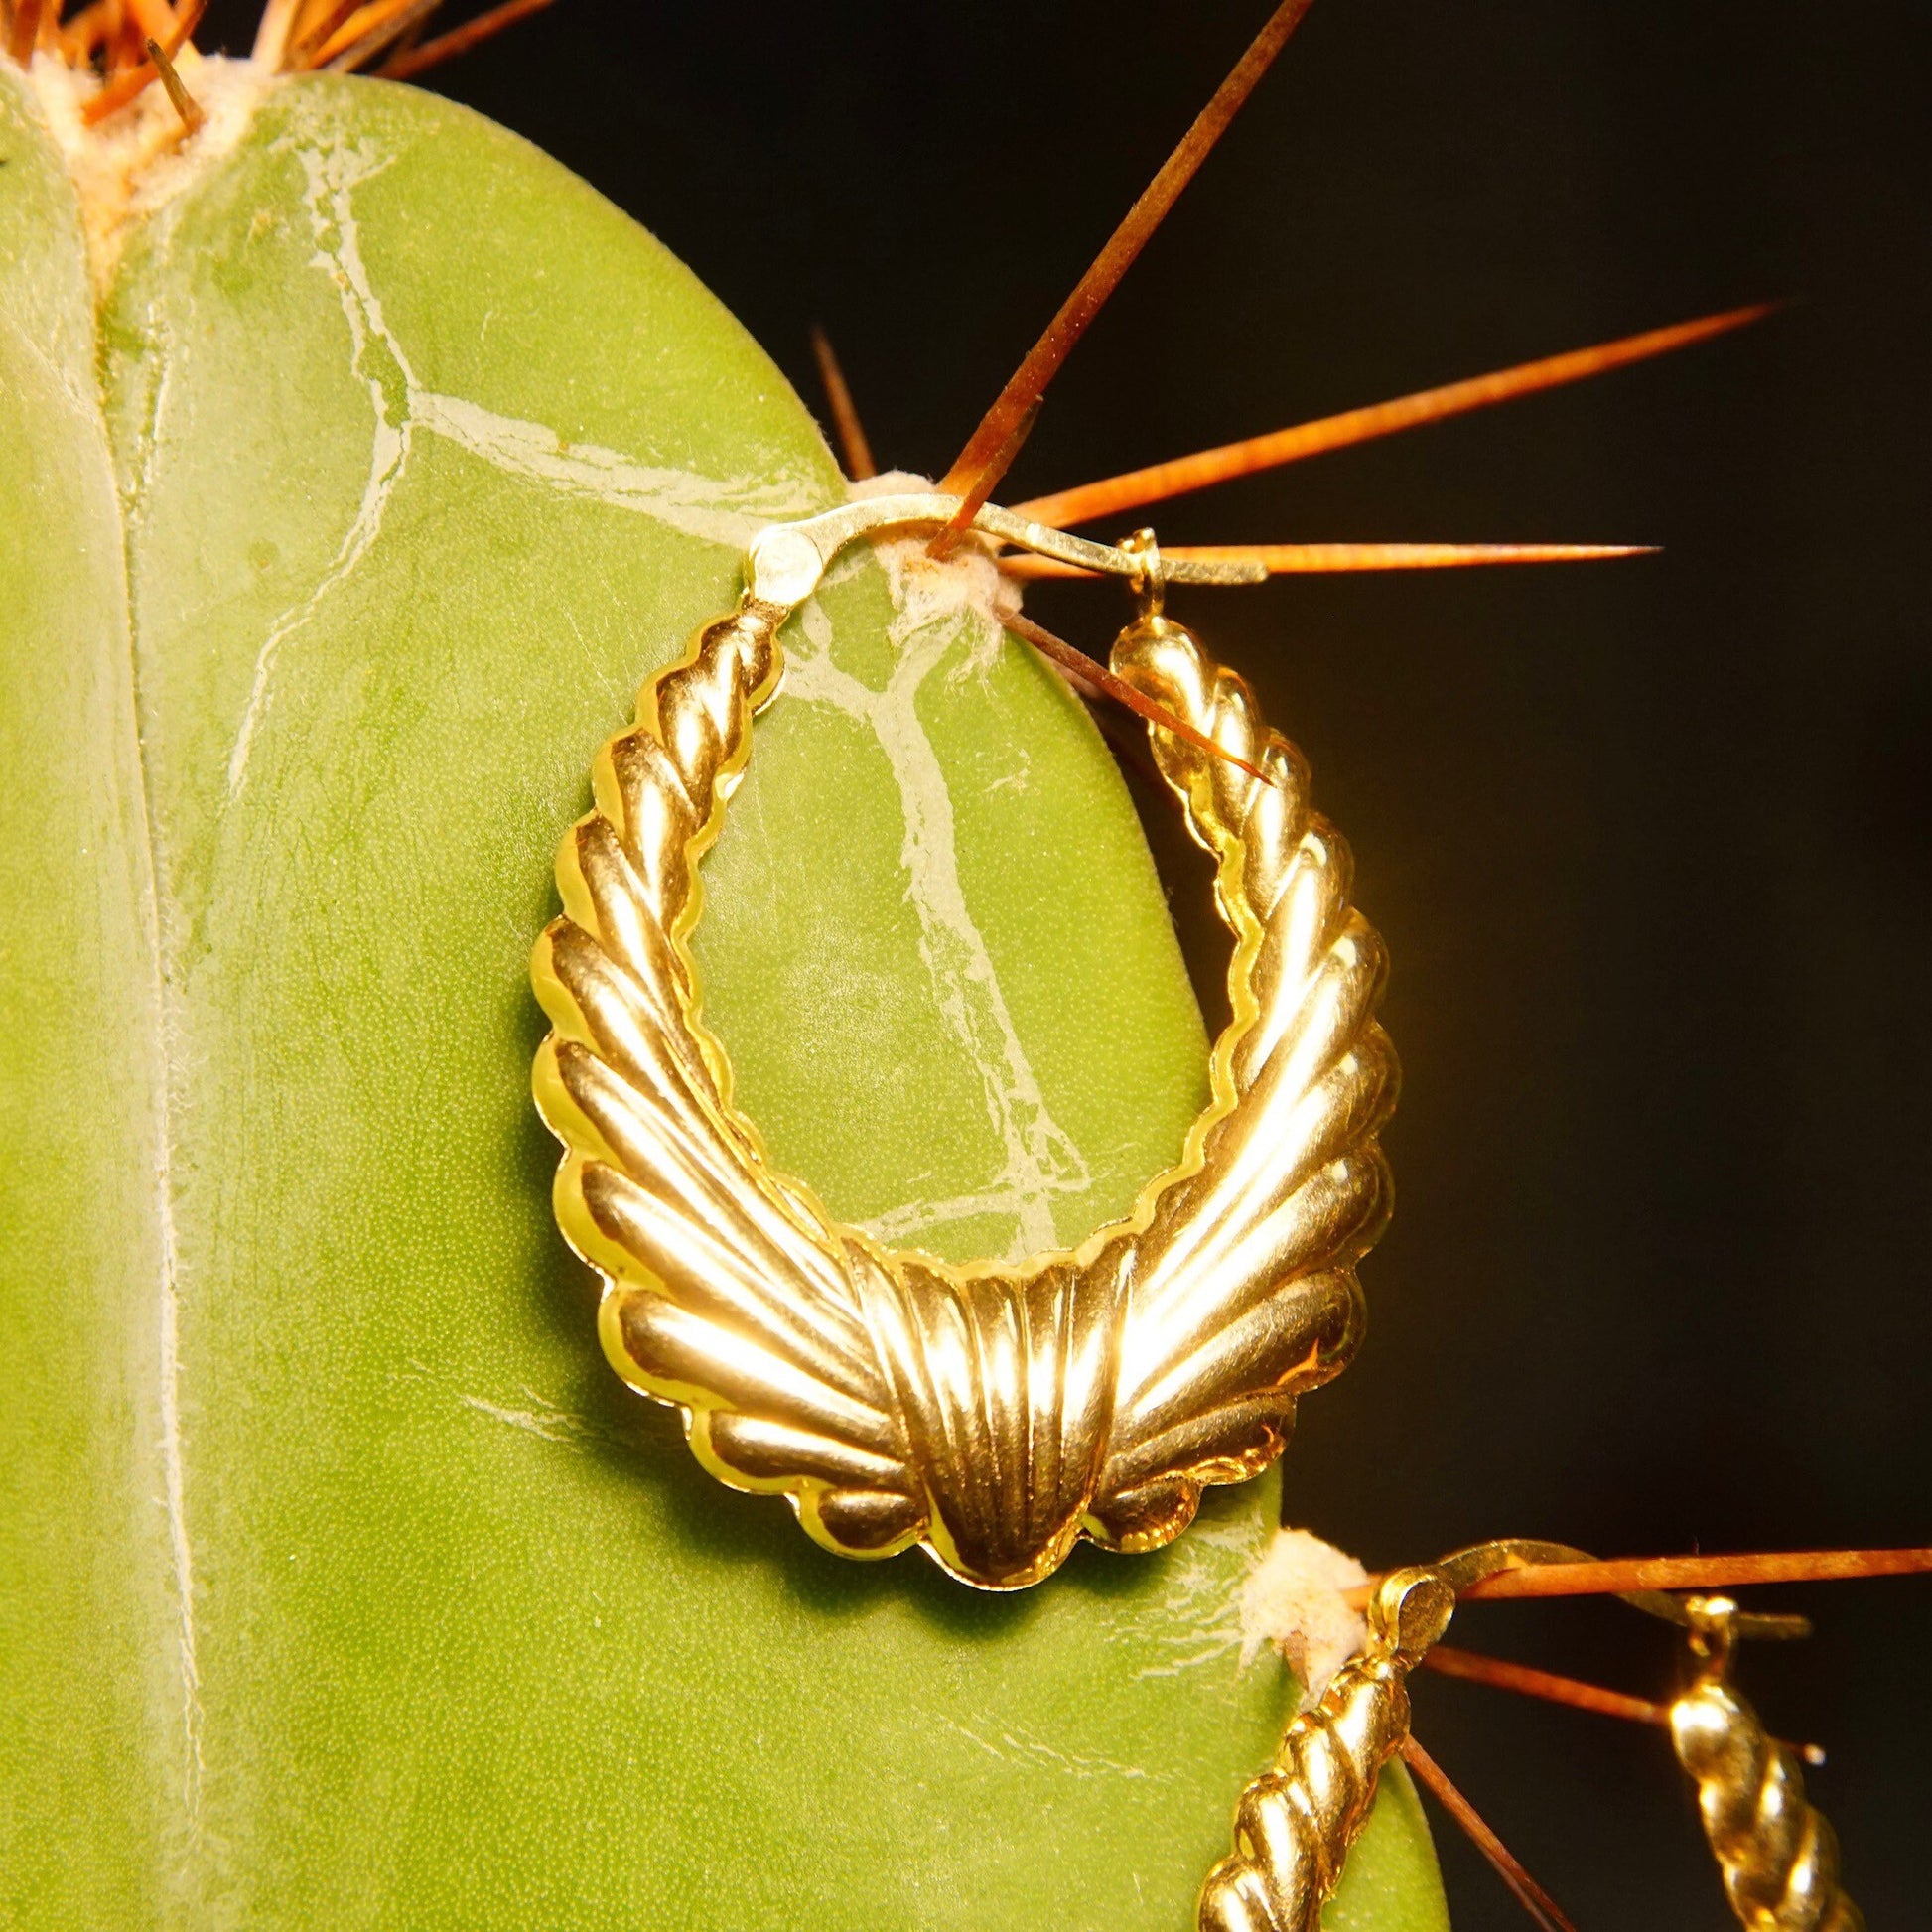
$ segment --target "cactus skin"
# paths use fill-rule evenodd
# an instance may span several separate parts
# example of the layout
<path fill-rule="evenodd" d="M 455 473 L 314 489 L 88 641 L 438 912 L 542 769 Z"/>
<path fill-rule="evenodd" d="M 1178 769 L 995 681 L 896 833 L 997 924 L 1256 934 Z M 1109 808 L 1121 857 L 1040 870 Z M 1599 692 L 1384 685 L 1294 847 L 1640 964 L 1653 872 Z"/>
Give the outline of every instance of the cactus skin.
<path fill-rule="evenodd" d="M 690 1464 L 673 1419 L 631 1398 L 588 1344 L 595 1289 L 552 1229 L 552 1150 L 526 1099 L 541 1020 L 524 983 L 559 830 L 584 807 L 584 759 L 679 638 L 735 595 L 744 523 L 838 501 L 838 474 L 783 379 L 709 295 L 630 221 L 526 144 L 428 94 L 338 74 L 277 81 L 245 136 L 134 232 L 97 308 L 69 181 L 14 66 L 0 61 L 0 899 L 7 971 L 0 992 L 0 1330 L 15 1377 L 0 1411 L 0 1924 L 30 1932 L 420 1927 L 983 1932 L 1184 1923 L 1237 1787 L 1280 1737 L 1287 1673 L 1199 1647 L 1199 1605 L 1228 1602 L 1275 1510 L 1261 1483 L 1205 1499 L 1216 1535 L 1127 1563 L 1096 1553 L 1021 1615 L 911 1564 L 861 1568 L 811 1548 L 769 1500 L 728 1495 Z M 772 1153 L 851 1219 L 982 1197 L 1010 1152 L 981 1072 L 1005 1078 L 993 983 L 1050 1117 L 1015 1112 L 1066 1240 L 1126 1205 L 1181 1144 L 1206 1087 L 1206 1044 L 1132 805 L 1076 699 L 1027 651 L 951 619 L 908 633 L 882 568 L 866 560 L 821 599 L 814 685 L 794 671 L 706 867 L 705 1006 Z M 1335 1906 L 1362 1932 L 1445 1932 L 1420 1808 L 1382 1803 Z M 1001 1209 L 907 1234 L 965 1258 L 1015 1241 Z M 933 971 L 963 988 L 965 1030 L 933 998 Z M 969 977 L 961 906 L 995 976 Z"/>

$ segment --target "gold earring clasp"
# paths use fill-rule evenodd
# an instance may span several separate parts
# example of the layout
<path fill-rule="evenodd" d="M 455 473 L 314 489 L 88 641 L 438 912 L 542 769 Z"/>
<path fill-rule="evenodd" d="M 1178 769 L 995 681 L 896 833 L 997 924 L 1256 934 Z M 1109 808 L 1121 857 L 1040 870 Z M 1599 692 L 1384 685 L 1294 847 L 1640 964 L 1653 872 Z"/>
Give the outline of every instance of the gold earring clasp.
<path fill-rule="evenodd" d="M 1145 526 L 1123 539 L 1118 548 L 1123 554 L 1137 561 L 1139 567 L 1129 579 L 1129 587 L 1137 599 L 1140 618 L 1144 621 L 1160 617 L 1164 610 L 1166 586 L 1171 568 L 1164 558 L 1154 528 Z"/>
<path fill-rule="evenodd" d="M 909 492 L 854 499 L 815 516 L 769 527 L 754 537 L 748 553 L 747 593 L 756 600 L 789 612 L 815 589 L 820 576 L 840 551 L 862 537 L 897 528 L 944 527 L 959 506 L 958 498 L 938 492 Z M 1097 574 L 1125 577 L 1137 590 L 1150 574 L 1140 539 L 1153 548 L 1162 580 L 1207 585 L 1251 584 L 1266 581 L 1267 565 L 1254 559 L 1194 558 L 1160 561 L 1151 531 L 1141 531 L 1117 547 L 1093 542 L 1031 520 L 990 502 L 978 509 L 969 528 L 984 537 Z"/>

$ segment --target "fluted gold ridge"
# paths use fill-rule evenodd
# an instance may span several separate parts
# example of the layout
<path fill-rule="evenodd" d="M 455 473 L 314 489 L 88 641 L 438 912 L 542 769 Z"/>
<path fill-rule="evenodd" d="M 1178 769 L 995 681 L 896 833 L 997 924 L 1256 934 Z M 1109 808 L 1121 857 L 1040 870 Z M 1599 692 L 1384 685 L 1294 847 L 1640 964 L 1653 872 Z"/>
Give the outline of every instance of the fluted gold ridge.
<path fill-rule="evenodd" d="M 1115 644 L 1112 668 L 1270 780 L 1151 726 L 1152 749 L 1195 835 L 1217 860 L 1216 902 L 1236 941 L 1228 979 L 1233 1017 L 1211 1057 L 1212 1096 L 1176 1166 L 1147 1185 L 1132 1212 L 1077 1246 L 1009 1265 L 952 1266 L 920 1252 L 891 1250 L 831 1217 L 806 1186 L 771 1170 L 753 1124 L 734 1108 L 726 1052 L 702 1024 L 690 937 L 700 908 L 699 867 L 750 753 L 753 718 L 783 677 L 779 628 L 839 545 L 884 521 L 945 521 L 951 498 L 860 505 L 764 533 L 753 547 L 741 609 L 704 626 L 683 658 L 645 685 L 633 728 L 607 745 L 594 766 L 595 809 L 566 836 L 556 869 L 565 910 L 536 944 L 532 983 L 553 1027 L 533 1069 L 536 1104 L 565 1147 L 553 1197 L 565 1238 L 605 1281 L 599 1324 L 607 1356 L 632 1387 L 680 1408 L 698 1460 L 732 1487 L 785 1493 L 813 1538 L 847 1556 L 885 1556 L 919 1542 L 951 1575 L 986 1588 L 1018 1588 L 1050 1575 L 1080 1536 L 1125 1552 L 1165 1546 L 1191 1522 L 1202 1487 L 1255 1475 L 1284 1448 L 1298 1395 L 1339 1373 L 1359 1344 L 1363 1309 L 1354 1266 L 1386 1222 L 1390 1189 L 1376 1135 L 1397 1094 L 1395 1055 L 1373 1016 L 1385 972 L 1380 940 L 1349 905 L 1347 849 L 1311 808 L 1301 755 L 1267 725 L 1246 681 L 1214 664 L 1188 629 L 1155 614 L 1132 623 Z M 1003 541 L 1068 543 L 990 507 L 982 517 Z"/>

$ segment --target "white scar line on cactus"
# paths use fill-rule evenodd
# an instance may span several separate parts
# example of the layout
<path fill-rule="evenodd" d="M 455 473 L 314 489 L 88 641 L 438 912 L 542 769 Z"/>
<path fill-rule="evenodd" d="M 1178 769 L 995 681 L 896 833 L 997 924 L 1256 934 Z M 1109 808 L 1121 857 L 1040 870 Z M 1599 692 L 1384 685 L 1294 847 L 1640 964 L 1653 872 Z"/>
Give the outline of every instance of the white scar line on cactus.
<path fill-rule="evenodd" d="M 622 1441 L 621 1435 L 557 1403 L 530 1384 L 523 1383 L 500 1400 L 460 1388 L 446 1370 L 416 1357 L 408 1357 L 401 1369 L 390 1370 L 390 1380 L 427 1383 L 473 1414 L 542 1441 L 580 1453 L 595 1443 Z"/>
<path fill-rule="evenodd" d="M 1230 1593 L 1230 1576 L 1245 1577 L 1255 1562 L 1255 1532 L 1248 1524 L 1222 1526 L 1196 1523 L 1171 1562 L 1158 1619 L 1139 1614 L 1125 1620 L 1122 1633 L 1139 1646 L 1152 1632 L 1170 1655 L 1135 1670 L 1136 1680 L 1174 1678 L 1235 1658 L 1239 1670 L 1253 1661 L 1246 1647 L 1238 1593 Z"/>
<path fill-rule="evenodd" d="M 461 1393 L 458 1399 L 466 1407 L 494 1421 L 551 1443 L 575 1449 L 599 1439 L 600 1433 L 581 1418 L 556 1407 L 527 1386 L 522 1393 L 537 1407 L 521 1409 L 493 1402 L 475 1394 Z"/>
<path fill-rule="evenodd" d="M 390 163 L 370 145 L 296 146 L 319 266 L 335 284 L 350 337 L 352 369 L 368 391 L 375 429 L 361 502 L 329 570 L 304 602 L 275 622 L 264 641 L 226 773 L 229 800 L 241 793 L 282 645 L 355 569 L 376 539 L 418 429 L 437 434 L 510 474 L 615 507 L 643 513 L 703 539 L 740 548 L 762 521 L 811 507 L 803 484 L 720 482 L 644 465 L 596 446 L 566 446 L 554 430 L 426 389 L 385 318 L 360 247 L 353 193 Z M 944 652 L 949 635 L 916 651 L 904 646 L 943 614 L 908 601 L 898 584 L 900 668 L 885 695 L 860 687 L 820 695 L 865 718 L 888 753 L 905 811 L 907 873 L 922 931 L 922 951 L 946 1018 L 973 1057 L 1006 1159 L 990 1189 L 949 1201 L 915 1204 L 884 1218 L 877 1231 L 884 1240 L 990 1211 L 1013 1215 L 1019 1253 L 1053 1245 L 1052 1196 L 1086 1189 L 1091 1178 L 1077 1150 L 1051 1119 L 1008 1012 L 984 941 L 965 906 L 952 842 L 951 804 L 942 773 L 913 710 L 920 681 Z M 998 625 L 984 613 L 979 650 L 998 645 Z"/>
<path fill-rule="evenodd" d="M 205 1763 L 195 1599 L 195 1569 L 187 1506 L 186 1447 L 181 1398 L 181 1267 L 172 1155 L 175 1139 L 175 1070 L 182 1058 L 175 1000 L 164 964 L 168 951 L 160 859 L 144 751 L 130 710 L 128 751 L 139 779 L 130 791 L 139 820 L 140 899 L 151 978 L 149 999 L 163 1075 L 154 1094 L 152 1181 L 158 1239 L 155 1331 L 158 1358 L 154 1418 L 160 1461 L 161 1493 L 155 1500 L 165 1517 L 180 1690 L 182 1812 L 191 1845 L 199 1837 Z M 72 412 L 79 436 L 104 437 L 98 396 L 78 392 L 68 368 L 26 336 L 16 332 L 15 342 L 41 366 Z M 129 702 L 135 687 L 132 636 L 126 638 L 129 655 Z M 36 78 L 54 71 L 50 63 L 35 64 Z M 70 132 L 65 121 L 56 121 L 57 132 Z"/>
<path fill-rule="evenodd" d="M 644 515 L 694 538 L 741 550 L 763 523 L 821 506 L 804 479 L 713 479 L 666 467 L 649 466 L 595 444 L 567 443 L 556 430 L 426 388 L 386 319 L 362 254 L 353 193 L 393 162 L 368 143 L 315 146 L 291 145 L 305 174 L 304 202 L 318 250 L 312 261 L 336 286 L 351 343 L 351 372 L 368 390 L 374 421 L 369 469 L 359 504 L 333 561 L 305 600 L 274 621 L 258 653 L 251 687 L 227 766 L 227 798 L 232 803 L 245 784 L 250 753 L 269 704 L 273 672 L 282 646 L 352 574 L 379 536 L 385 512 L 406 468 L 417 430 L 438 436 L 508 475 L 616 509 Z"/>
<path fill-rule="evenodd" d="M 968 612 L 975 659 L 999 647 L 1001 633 L 988 596 L 1003 583 L 991 570 L 978 598 L 959 602 L 960 571 L 919 573 L 915 592 L 886 545 L 897 615 L 891 631 L 900 661 L 884 694 L 846 677 L 819 651 L 815 692 L 795 668 L 793 690 L 832 704 L 867 723 L 886 750 L 901 798 L 909 895 L 921 923 L 921 950 L 944 1016 L 972 1056 L 1005 1160 L 987 1189 L 947 1201 L 915 1203 L 886 1215 L 872 1231 L 885 1241 L 992 1211 L 1015 1217 L 1015 1256 L 1056 1245 L 1052 1197 L 1086 1190 L 1092 1177 L 1078 1150 L 1050 1116 L 1002 995 L 985 942 L 966 906 L 953 844 L 952 808 L 944 774 L 915 715 L 919 684 L 950 648 L 957 625 L 940 622 Z M 275 621 L 263 643 L 226 773 L 229 801 L 241 794 L 282 646 L 355 570 L 375 541 L 419 429 L 441 436 L 506 473 L 616 508 L 645 514 L 695 537 L 739 549 L 764 521 L 815 506 L 802 481 L 718 481 L 640 464 L 598 446 L 565 443 L 554 430 L 426 389 L 388 323 L 361 251 L 353 193 L 391 163 L 369 144 L 295 145 L 305 178 L 304 200 L 317 249 L 314 262 L 335 284 L 349 334 L 353 374 L 367 387 L 375 427 L 362 498 L 333 562 L 304 602 Z"/>
<path fill-rule="evenodd" d="M 181 1413 L 179 1258 L 173 1198 L 171 1102 L 164 1096 L 161 1107 L 164 1118 L 157 1154 L 155 1178 L 161 1241 L 160 1347 L 160 1400 L 164 1496 L 177 1606 L 185 1775 L 184 1811 L 192 1834 L 198 1831 L 203 1767 L 199 1668 L 194 1607 L 194 1566 L 187 1519 L 185 1457 Z"/>
<path fill-rule="evenodd" d="M 415 385 L 398 344 L 384 324 L 379 300 L 368 285 L 350 203 L 350 190 L 388 165 L 363 153 L 338 150 L 299 152 L 307 179 L 304 199 L 318 245 L 315 264 L 330 272 L 338 287 L 351 342 L 351 370 L 368 390 L 374 421 L 369 469 L 359 505 L 333 562 L 305 601 L 274 622 L 259 651 L 248 699 L 228 763 L 227 792 L 231 802 L 242 790 L 255 734 L 266 711 L 271 676 L 282 644 L 355 569 L 379 535 L 383 516 L 408 453 L 413 419 L 408 399 Z M 400 397 L 390 394 L 399 376 Z"/>
<path fill-rule="evenodd" d="M 134 675 L 132 634 L 127 636 L 130 753 L 139 781 L 130 789 L 140 825 L 141 903 L 151 977 L 151 1009 L 162 1073 L 154 1095 L 152 1179 L 159 1244 L 156 1323 L 158 1363 L 156 1399 L 162 1485 L 160 1503 L 166 1519 L 175 1609 L 176 1643 L 181 1692 L 183 1814 L 191 1844 L 200 1836 L 204 1765 L 203 1728 L 195 1605 L 195 1571 L 187 1508 L 186 1449 L 181 1398 L 181 1263 L 175 1204 L 175 1071 L 183 1058 L 174 989 L 164 964 L 168 954 L 161 863 L 145 755 L 133 711 Z M 96 435 L 104 428 L 95 404 L 83 416 Z"/>
<path fill-rule="evenodd" d="M 1017 1224 L 1010 1260 L 1058 1245 L 1051 1197 L 1086 1189 L 1091 1177 L 1076 1147 L 1053 1121 L 1012 1019 L 985 941 L 965 902 L 954 840 L 953 812 L 944 772 L 915 716 L 917 687 L 955 641 L 943 631 L 904 651 L 882 692 L 834 665 L 823 649 L 791 659 L 786 686 L 793 696 L 829 706 L 869 726 L 886 753 L 900 797 L 906 829 L 900 857 L 920 930 L 920 950 L 941 1016 L 963 1044 L 979 1077 L 988 1118 L 1003 1150 L 1002 1166 L 986 1190 L 936 1203 L 915 1202 L 864 1225 L 877 1239 L 897 1243 L 931 1227 L 992 1210 L 1013 1216 Z"/>
<path fill-rule="evenodd" d="M 1053 1197 L 1087 1190 L 1093 1177 L 1078 1148 L 1053 1119 L 1012 1018 L 985 939 L 970 913 L 960 876 L 952 803 L 944 771 L 916 714 L 923 681 L 963 640 L 971 658 L 1000 648 L 1002 632 L 991 599 L 995 586 L 973 582 L 974 562 L 926 565 L 917 541 L 877 546 L 889 578 L 896 615 L 888 630 L 897 658 L 885 688 L 878 691 L 832 662 L 830 623 L 814 599 L 801 615 L 811 651 L 792 655 L 785 684 L 789 695 L 832 708 L 868 726 L 885 752 L 900 798 L 905 831 L 901 852 L 909 898 L 920 925 L 920 949 L 941 1015 L 965 1047 L 981 1081 L 987 1116 L 1003 1152 L 1002 1166 L 984 1189 L 946 1200 L 913 1202 L 863 1224 L 877 1239 L 894 1244 L 939 1225 L 997 1212 L 1017 1222 L 1011 1260 L 1058 1245 Z"/>
<path fill-rule="evenodd" d="M 944 1727 L 1006 1766 L 1045 1770 L 1082 1780 L 1102 1777 L 1134 1782 L 1166 1782 L 1172 1779 L 1172 1771 L 1151 1771 L 1145 1766 L 1090 1753 L 1068 1753 L 1036 1737 L 1028 1736 L 1009 1725 L 997 1731 L 997 1742 L 954 1719 L 941 1717 Z"/>
<path fill-rule="evenodd" d="M 125 751 L 138 777 L 128 790 L 137 824 L 138 900 L 150 974 L 148 994 L 162 1075 L 153 1095 L 151 1179 L 158 1237 L 155 1331 L 158 1360 L 153 1421 L 160 1460 L 161 1495 L 154 1499 L 166 1519 L 169 1573 L 174 1598 L 175 1649 L 180 1680 L 182 1810 L 191 1842 L 199 1835 L 204 1765 L 203 1729 L 195 1605 L 195 1571 L 188 1523 L 185 1438 L 181 1399 L 181 1269 L 174 1194 L 174 1070 L 182 1059 L 174 998 L 166 971 L 162 878 L 146 763 L 134 713 L 133 638 L 123 630 L 128 669 Z M 15 342 L 35 356 L 71 413 L 75 437 L 100 439 L 104 459 L 104 427 L 96 399 L 80 395 L 39 347 L 17 333 Z"/>
<path fill-rule="evenodd" d="M 411 391 L 411 421 L 512 475 L 612 507 L 646 515 L 688 535 L 739 550 L 772 519 L 796 516 L 818 506 L 818 498 L 799 481 L 713 480 L 678 470 L 648 467 L 595 444 L 568 444 L 548 426 L 503 416 L 472 402 L 431 392 Z"/>

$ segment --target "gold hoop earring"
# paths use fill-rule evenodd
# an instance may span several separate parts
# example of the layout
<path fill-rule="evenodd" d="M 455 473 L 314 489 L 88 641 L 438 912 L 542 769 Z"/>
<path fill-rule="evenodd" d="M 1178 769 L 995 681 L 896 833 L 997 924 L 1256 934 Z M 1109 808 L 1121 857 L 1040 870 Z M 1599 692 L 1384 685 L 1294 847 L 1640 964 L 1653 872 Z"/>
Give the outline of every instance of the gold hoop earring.
<path fill-rule="evenodd" d="M 1755 1712 L 1727 1681 L 1736 1639 L 1743 1632 L 1737 1605 L 1726 1597 L 1689 1598 L 1690 1647 L 1696 1668 L 1692 1683 L 1670 1707 L 1671 1731 L 1678 1759 L 1697 1785 L 1701 1819 L 1734 1915 L 1747 1932 L 1863 1932 L 1864 1918 L 1840 1884 L 1837 1837 L 1828 1821 L 1808 1802 L 1796 1753 L 1767 1734 Z M 1758 1629 L 1757 1634 L 1803 1635 L 1809 1626 L 1794 1617 L 1783 1630 Z"/>
<path fill-rule="evenodd" d="M 944 494 L 877 497 L 760 533 L 749 549 L 743 600 L 643 688 L 633 728 L 608 744 L 594 765 L 595 808 L 566 836 L 556 869 L 564 909 L 535 946 L 532 983 L 553 1027 L 533 1069 L 537 1107 L 565 1148 L 553 1197 L 566 1240 L 604 1279 L 599 1330 L 610 1362 L 633 1388 L 680 1409 L 698 1461 L 733 1488 L 785 1494 L 816 1541 L 849 1557 L 885 1557 L 919 1542 L 951 1575 L 984 1588 L 1019 1588 L 1050 1575 L 1080 1536 L 1123 1552 L 1165 1546 L 1191 1521 L 1203 1486 L 1254 1476 L 1282 1451 L 1298 1395 L 1339 1373 L 1359 1344 L 1363 1304 L 1353 1268 L 1385 1224 L 1390 1190 L 1376 1136 L 1396 1097 L 1397 1062 L 1373 1015 L 1384 976 L 1381 942 L 1349 904 L 1347 850 L 1311 808 L 1304 760 L 1261 717 L 1251 689 L 1157 609 L 1165 581 L 1247 581 L 1255 566 L 1162 561 L 1150 544 L 1113 550 L 984 507 L 972 525 L 983 537 L 1136 582 L 1145 608 L 1114 644 L 1112 669 L 1228 756 L 1152 726 L 1153 753 L 1195 837 L 1216 859 L 1216 903 L 1233 933 L 1232 1017 L 1211 1057 L 1212 1095 L 1177 1164 L 1146 1186 L 1130 1216 L 1019 1265 L 952 1266 L 838 1224 L 802 1183 L 773 1172 L 751 1122 L 734 1108 L 729 1059 L 703 1024 L 691 936 L 699 913 L 698 869 L 750 755 L 754 715 L 777 694 L 785 662 L 778 631 L 843 547 L 877 530 L 945 524 L 959 505 Z"/>
<path fill-rule="evenodd" d="M 1320 1932 L 1323 1907 L 1339 1883 L 1348 1852 L 1367 1826 L 1381 1774 L 1411 1743 L 1411 1711 L 1407 1680 L 1446 1631 L 1461 1594 L 1492 1576 L 1529 1565 L 1573 1562 L 1585 1554 L 1568 1546 L 1526 1539 L 1497 1539 L 1451 1553 L 1430 1564 L 1405 1567 L 1382 1577 L 1365 1605 L 1367 1641 L 1336 1671 L 1314 1703 L 1290 1720 L 1272 1763 L 1244 1789 L 1234 1812 L 1231 1852 L 1208 1870 L 1196 1902 L 1196 1932 Z M 1682 1621 L 1671 1600 L 1646 1591 L 1624 1598 L 1647 1613 Z"/>

